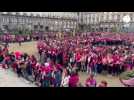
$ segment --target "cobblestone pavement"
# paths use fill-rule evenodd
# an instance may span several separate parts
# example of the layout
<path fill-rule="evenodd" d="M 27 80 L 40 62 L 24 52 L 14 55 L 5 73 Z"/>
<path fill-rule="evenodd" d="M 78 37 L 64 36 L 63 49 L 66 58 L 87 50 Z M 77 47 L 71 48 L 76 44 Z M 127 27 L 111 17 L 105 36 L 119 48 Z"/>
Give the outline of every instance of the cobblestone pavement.
<path fill-rule="evenodd" d="M 108 87 L 124 87 L 119 80 L 120 79 L 116 76 L 106 75 L 96 75 L 95 78 L 97 81 L 97 83 L 99 83 L 103 80 L 106 80 L 108 83 Z M 88 76 L 88 74 L 84 72 L 81 72 L 80 75 L 80 80 L 83 84 Z"/>
<path fill-rule="evenodd" d="M 7 70 L 0 68 L 0 87 L 37 87 L 35 85 L 29 82 L 23 78 L 21 78 L 17 77 L 17 75 L 9 69 L 5 69 Z"/>
<path fill-rule="evenodd" d="M 24 79 L 22 78 L 18 78 L 17 75 L 10 70 L 6 70 L 6 72 L 4 69 L 0 69 L 0 87 L 34 87 L 36 86 L 30 83 Z M 20 47 L 18 43 L 14 43 L 10 44 L 10 46 L 9 50 L 12 51 L 18 50 L 29 53 L 29 54 L 33 54 L 37 56 L 36 42 L 25 42 L 27 43 L 22 43 L 22 47 L 21 45 Z M 123 87 L 123 86 L 120 82 L 118 78 L 118 77 L 107 76 L 101 75 L 97 75 L 96 77 L 97 83 L 98 83 L 103 80 L 106 80 L 108 82 L 108 86 L 111 87 Z M 80 73 L 80 81 L 84 84 L 85 81 L 88 76 L 86 73 Z"/>

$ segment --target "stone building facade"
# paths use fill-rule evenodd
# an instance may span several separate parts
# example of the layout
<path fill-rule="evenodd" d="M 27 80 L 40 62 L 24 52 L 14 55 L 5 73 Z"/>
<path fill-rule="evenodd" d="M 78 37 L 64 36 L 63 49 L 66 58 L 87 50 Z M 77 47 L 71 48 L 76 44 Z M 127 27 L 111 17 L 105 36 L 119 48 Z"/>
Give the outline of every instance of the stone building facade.
<path fill-rule="evenodd" d="M 81 22 L 81 26 L 85 27 L 84 30 L 87 31 L 91 31 L 95 32 L 93 31 L 97 32 L 95 31 L 107 32 L 111 32 L 115 31 L 120 32 L 126 31 L 124 25 L 125 23 L 123 21 L 123 17 L 127 15 L 129 15 L 131 20 L 130 21 L 129 26 L 127 30 L 127 31 L 132 32 L 134 32 L 134 12 L 79 12 L 80 14 L 79 13 L 80 17 L 79 15 L 80 18 L 78 19 L 82 19 L 78 22 Z"/>
<path fill-rule="evenodd" d="M 76 28 L 77 22 L 77 16 L 73 13 L 65 12 L 67 13 L 62 14 L 62 16 L 57 16 L 55 12 L 50 12 L 46 15 L 42 15 L 38 14 L 35 15 L 34 13 L 29 14 L 25 12 L 24 13 L 16 12 L 0 12 L 0 29 L 4 31 L 4 30 L 8 29 L 9 30 L 13 30 L 17 28 L 18 29 L 27 29 L 37 31 L 63 31 L 67 29 L 74 30 Z M 70 13 L 70 16 L 65 16 L 68 15 L 69 15 Z"/>

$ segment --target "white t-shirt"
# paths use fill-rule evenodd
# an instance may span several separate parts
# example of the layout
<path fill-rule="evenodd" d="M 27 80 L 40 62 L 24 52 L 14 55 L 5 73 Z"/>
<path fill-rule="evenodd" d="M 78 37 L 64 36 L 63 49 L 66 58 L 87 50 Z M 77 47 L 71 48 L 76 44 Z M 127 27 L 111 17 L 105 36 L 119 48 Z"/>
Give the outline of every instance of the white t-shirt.
<path fill-rule="evenodd" d="M 90 62 L 91 58 L 92 57 L 88 57 L 88 62 Z"/>
<path fill-rule="evenodd" d="M 61 84 L 62 87 L 69 87 L 69 80 L 70 76 L 67 76 L 63 78 Z"/>
<path fill-rule="evenodd" d="M 75 60 L 76 59 L 72 57 L 71 59 L 70 57 L 70 62 L 74 62 Z"/>

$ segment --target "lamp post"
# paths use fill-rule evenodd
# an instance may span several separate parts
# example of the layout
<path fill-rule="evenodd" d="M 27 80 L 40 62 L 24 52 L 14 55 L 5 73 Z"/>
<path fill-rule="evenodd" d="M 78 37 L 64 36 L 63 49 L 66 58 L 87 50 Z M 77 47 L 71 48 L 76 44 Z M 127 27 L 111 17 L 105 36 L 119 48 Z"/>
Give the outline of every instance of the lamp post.
<path fill-rule="evenodd" d="M 80 16 L 80 12 L 77 12 L 77 18 L 76 29 L 78 33 L 79 27 Z"/>

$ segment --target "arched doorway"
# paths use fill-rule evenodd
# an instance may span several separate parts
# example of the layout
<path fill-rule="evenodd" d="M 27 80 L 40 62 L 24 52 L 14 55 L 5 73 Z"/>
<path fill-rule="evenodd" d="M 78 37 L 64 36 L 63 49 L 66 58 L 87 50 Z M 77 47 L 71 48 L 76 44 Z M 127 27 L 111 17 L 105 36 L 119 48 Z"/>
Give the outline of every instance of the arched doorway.
<path fill-rule="evenodd" d="M 46 32 L 50 31 L 49 30 L 49 26 L 46 26 L 45 29 Z"/>

